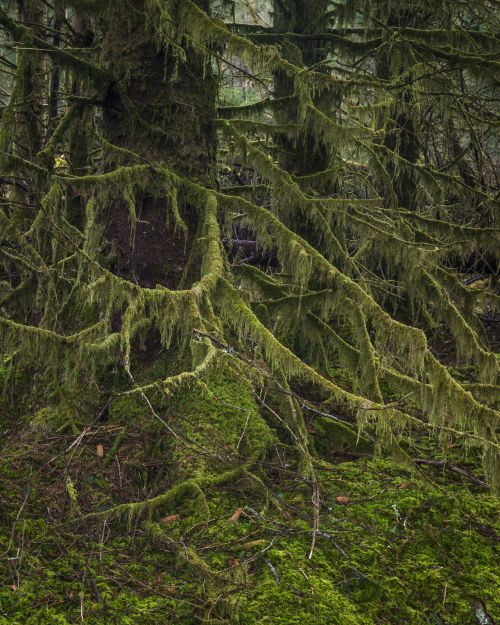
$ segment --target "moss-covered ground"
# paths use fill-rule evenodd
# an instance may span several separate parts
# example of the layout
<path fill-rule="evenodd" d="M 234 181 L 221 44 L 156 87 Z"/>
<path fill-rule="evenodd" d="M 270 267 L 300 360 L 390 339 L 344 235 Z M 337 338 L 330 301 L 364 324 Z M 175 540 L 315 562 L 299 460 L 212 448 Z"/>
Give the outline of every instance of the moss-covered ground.
<path fill-rule="evenodd" d="M 493 620 L 500 619 L 500 504 L 488 489 L 454 473 L 431 467 L 414 468 L 331 441 L 318 440 L 315 468 L 320 497 L 320 524 L 311 558 L 311 484 L 299 470 L 299 458 L 274 421 L 260 411 L 251 390 L 234 371 L 225 368 L 166 403 L 151 394 L 151 407 L 137 394 L 117 397 L 93 425 L 99 406 L 76 402 L 19 413 L 4 413 L 0 425 L 0 623 L 25 625 L 85 623 L 97 624 L 238 623 L 368 625 L 477 625 L 479 621 L 473 606 L 482 600 Z M 451 445 L 446 454 L 469 473 L 481 477 L 478 459 Z M 420 455 L 441 459 L 433 440 L 421 434 L 412 439 Z M 157 503 L 132 510 L 116 508 L 122 503 L 150 500 Z M 325 432 L 311 421 L 306 426 L 320 438 Z"/>

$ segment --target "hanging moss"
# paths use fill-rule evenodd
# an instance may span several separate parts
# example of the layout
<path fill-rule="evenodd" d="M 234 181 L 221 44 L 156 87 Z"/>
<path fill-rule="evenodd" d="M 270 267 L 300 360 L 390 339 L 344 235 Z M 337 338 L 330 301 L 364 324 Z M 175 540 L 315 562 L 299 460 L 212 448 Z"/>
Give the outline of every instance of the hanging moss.
<path fill-rule="evenodd" d="M 42 26 L 17 21 L 0 8 L 0 25 L 12 40 L 23 44 L 0 124 L 1 197 L 0 368 L 0 412 L 9 414 L 0 471 L 7 485 L 5 524 L 0 525 L 0 545 L 17 577 L 0 591 L 1 611 L 20 622 L 133 621 L 222 622 L 464 623 L 479 596 L 496 609 L 494 523 L 500 489 L 499 382 L 495 338 L 488 328 L 498 310 L 498 210 L 490 137 L 498 122 L 490 92 L 498 66 L 492 50 L 497 37 L 471 5 L 464 29 L 464 6 L 398 3 L 347 2 L 321 8 L 319 20 L 298 32 L 243 28 L 212 17 L 204 0 L 144 0 L 107 7 L 84 1 L 57 6 L 76 19 L 61 26 L 62 37 L 55 46 L 49 5 Z M 59 99 L 57 124 L 43 116 L 43 148 L 28 156 L 18 131 L 32 47 L 64 69 L 62 88 L 46 92 Z M 216 109 L 217 79 L 215 64 L 241 67 L 250 82 L 284 79 L 287 96 L 258 87 L 249 104 Z M 20 381 L 28 377 L 35 410 L 18 405 Z M 18 457 L 44 487 L 31 496 Z M 174 260 L 180 280 L 150 269 Z M 88 138 L 76 164 L 77 132 Z M 216 178 L 217 156 L 226 169 L 221 185 Z"/>

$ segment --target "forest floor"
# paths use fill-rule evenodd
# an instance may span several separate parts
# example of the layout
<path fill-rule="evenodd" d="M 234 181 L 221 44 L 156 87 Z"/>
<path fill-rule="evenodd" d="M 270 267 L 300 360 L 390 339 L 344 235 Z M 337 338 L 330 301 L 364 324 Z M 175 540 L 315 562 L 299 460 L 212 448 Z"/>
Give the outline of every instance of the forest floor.
<path fill-rule="evenodd" d="M 478 452 L 449 444 L 444 452 L 430 436 L 415 434 L 413 456 L 447 461 L 448 466 L 406 465 L 362 451 L 355 444 L 335 443 L 311 415 L 306 426 L 318 442 L 315 464 L 317 485 L 320 494 L 319 525 L 312 554 L 311 510 L 312 486 L 300 473 L 296 452 L 279 433 L 279 425 L 262 416 L 251 392 L 230 368 L 217 371 L 204 386 L 195 386 L 167 405 L 151 396 L 151 407 L 137 395 L 116 396 L 104 411 L 79 397 L 53 408 L 25 410 L 4 407 L 0 423 L 0 623 L 24 625 L 86 623 L 90 625 L 113 623 L 141 625 L 173 623 L 239 623 L 371 625 L 469 625 L 500 623 L 500 502 L 483 484 Z M 150 504 L 117 509 L 122 503 L 146 501 Z M 156 378 L 161 363 L 155 363 L 146 374 Z M 466 472 L 461 475 L 449 469 L 450 464 Z"/>

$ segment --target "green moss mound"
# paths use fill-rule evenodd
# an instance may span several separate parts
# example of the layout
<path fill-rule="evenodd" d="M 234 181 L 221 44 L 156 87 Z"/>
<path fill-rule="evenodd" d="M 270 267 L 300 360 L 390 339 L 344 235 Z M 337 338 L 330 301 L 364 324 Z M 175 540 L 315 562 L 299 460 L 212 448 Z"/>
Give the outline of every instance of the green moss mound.
<path fill-rule="evenodd" d="M 311 482 L 301 471 L 296 451 L 280 441 L 256 403 L 254 394 L 235 369 L 221 368 L 201 383 L 185 389 L 169 402 L 152 393 L 151 408 L 137 394 L 118 397 L 111 403 L 104 419 L 84 428 L 70 409 L 45 409 L 19 421 L 18 426 L 2 436 L 0 544 L 1 559 L 0 622 L 12 624 L 129 623 L 136 625 L 172 623 L 239 623 L 371 625 L 477 625 L 473 604 L 482 599 L 494 619 L 500 615 L 500 576 L 498 572 L 500 530 L 498 501 L 486 488 L 425 466 L 421 471 L 340 447 L 316 461 L 316 479 L 320 494 L 320 521 L 311 558 Z M 420 439 L 420 449 L 433 448 L 431 439 Z M 152 414 L 151 409 L 173 429 L 169 432 Z"/>

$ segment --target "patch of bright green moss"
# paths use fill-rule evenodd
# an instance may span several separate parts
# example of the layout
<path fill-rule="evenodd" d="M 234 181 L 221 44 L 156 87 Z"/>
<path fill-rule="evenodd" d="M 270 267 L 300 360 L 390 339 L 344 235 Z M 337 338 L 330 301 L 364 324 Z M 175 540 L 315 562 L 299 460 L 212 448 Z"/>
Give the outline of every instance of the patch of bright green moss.
<path fill-rule="evenodd" d="M 412 471 L 383 458 L 322 464 L 316 473 L 321 500 L 319 534 L 311 557 L 311 484 L 296 472 L 298 459 L 289 446 L 282 445 L 279 459 L 276 453 L 277 436 L 258 409 L 252 391 L 235 372 L 226 368 L 171 398 L 171 409 L 159 393 L 149 395 L 156 412 L 196 445 L 182 443 L 159 422 L 139 395 L 125 395 L 112 402 L 105 420 L 66 453 L 75 436 L 69 429 L 60 429 L 73 415 L 54 409 L 39 411 L 22 425 L 24 429 L 1 441 L 0 468 L 1 499 L 0 526 L 0 623 L 31 625 L 86 623 L 91 625 L 224 622 L 252 624 L 419 625 L 478 625 L 471 605 L 481 598 L 494 618 L 500 616 L 499 535 L 500 503 L 485 489 L 439 471 Z M 128 502 L 146 500 L 200 475 L 216 476 L 235 466 L 223 461 L 223 453 L 236 462 L 258 457 L 250 469 L 261 485 L 243 471 L 230 480 L 201 488 L 206 505 L 198 507 L 191 490 L 172 500 L 151 517 L 145 513 L 131 519 L 84 516 Z M 431 438 L 418 440 L 419 450 L 437 454 Z M 74 497 L 82 516 L 76 513 L 67 489 L 68 475 L 74 487 Z M 102 460 L 95 452 L 98 442 L 105 448 Z M 316 426 L 316 439 L 329 434 Z M 317 448 L 327 450 L 327 442 L 320 440 Z M 238 520 L 229 521 L 241 509 Z M 207 455 L 200 446 L 215 452 Z"/>

